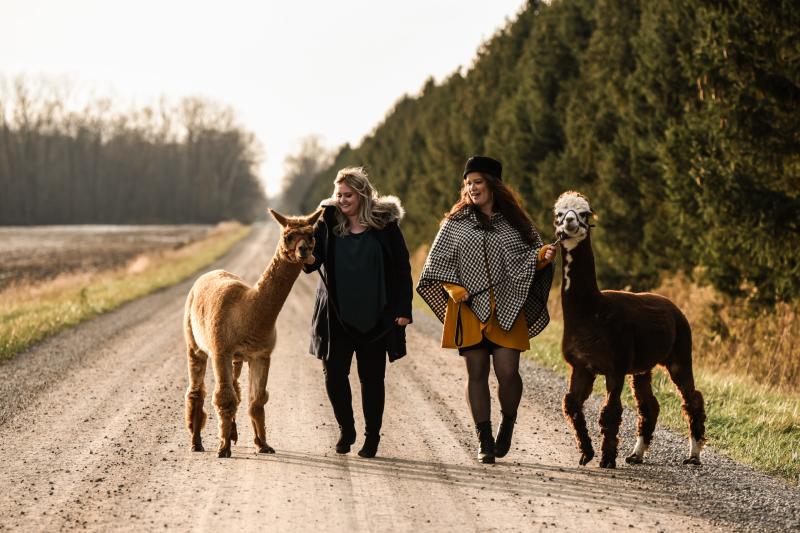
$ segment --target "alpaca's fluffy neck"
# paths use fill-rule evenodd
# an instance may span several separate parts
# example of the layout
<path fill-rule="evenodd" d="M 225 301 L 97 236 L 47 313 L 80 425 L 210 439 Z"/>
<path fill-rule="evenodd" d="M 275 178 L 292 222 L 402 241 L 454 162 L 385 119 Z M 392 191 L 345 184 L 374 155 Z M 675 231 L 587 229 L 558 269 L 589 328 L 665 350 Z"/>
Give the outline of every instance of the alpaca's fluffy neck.
<path fill-rule="evenodd" d="M 301 264 L 288 261 L 281 252 L 279 244 L 269 264 L 254 287 L 256 294 L 256 306 L 260 315 L 259 322 L 266 327 L 273 327 L 292 287 L 299 275 L 302 268 Z"/>
<path fill-rule="evenodd" d="M 578 314 L 593 312 L 593 306 L 600 296 L 599 290 L 597 285 L 594 259 L 589 235 L 575 247 L 570 252 L 562 245 L 561 249 L 562 257 L 562 270 L 563 274 L 561 290 L 562 302 L 562 308 L 566 319 L 568 314 Z"/>

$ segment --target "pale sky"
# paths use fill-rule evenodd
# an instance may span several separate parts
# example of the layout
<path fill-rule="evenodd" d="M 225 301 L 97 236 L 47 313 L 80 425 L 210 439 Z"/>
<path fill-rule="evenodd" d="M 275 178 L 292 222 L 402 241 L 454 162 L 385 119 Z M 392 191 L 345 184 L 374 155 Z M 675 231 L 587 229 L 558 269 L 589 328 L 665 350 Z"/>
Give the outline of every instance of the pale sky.
<path fill-rule="evenodd" d="M 440 81 L 460 67 L 469 67 L 480 44 L 519 12 L 525 0 L 407 0 L 400 2 L 356 0 L 322 1 L 231 1 L 143 0 L 139 1 L 87 0 L 0 0 L 0 76 L 64 77 L 103 95 L 112 93 L 123 108 L 154 103 L 162 94 L 173 101 L 185 96 L 203 96 L 233 107 L 241 123 L 259 138 L 267 155 L 260 172 L 269 194 L 278 193 L 285 155 L 296 152 L 300 139 L 310 134 L 319 134 L 327 146 L 334 148 L 344 143 L 358 144 L 382 119 L 402 94 L 417 94 L 428 76 Z"/>

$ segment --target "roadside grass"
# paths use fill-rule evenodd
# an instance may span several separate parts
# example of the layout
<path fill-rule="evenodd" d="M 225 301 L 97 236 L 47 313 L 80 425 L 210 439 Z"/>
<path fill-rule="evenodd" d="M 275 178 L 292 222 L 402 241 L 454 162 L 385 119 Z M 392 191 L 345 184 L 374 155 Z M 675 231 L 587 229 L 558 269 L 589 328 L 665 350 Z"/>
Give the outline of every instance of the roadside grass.
<path fill-rule="evenodd" d="M 778 476 L 795 485 L 800 482 L 800 397 L 761 383 L 747 377 L 726 374 L 696 363 L 695 376 L 697 387 L 705 395 L 707 443 L 723 454 L 772 475 Z M 687 425 L 681 414 L 679 394 L 666 372 L 661 368 L 653 374 L 653 390 L 661 406 L 659 424 L 672 429 L 682 435 L 688 435 Z M 561 357 L 560 343 L 563 324 L 556 318 L 532 343 L 532 348 L 524 354 L 545 367 L 567 376 L 568 367 Z M 635 403 L 627 382 L 622 397 L 627 408 L 635 409 Z M 600 375 L 594 386 L 594 394 L 605 395 L 605 379 Z"/>
<path fill-rule="evenodd" d="M 0 293 L 0 361 L 6 360 L 45 338 L 98 315 L 116 308 L 125 303 L 179 282 L 185 279 L 223 255 L 250 232 L 251 228 L 237 223 L 221 223 L 204 238 L 177 249 L 141 255 L 122 268 L 89 274 L 74 274 L 61 276 L 51 281 L 24 286 L 13 286 Z"/>
<path fill-rule="evenodd" d="M 410 262 L 414 286 L 416 289 L 416 284 L 422 270 L 428 253 L 429 247 L 428 245 L 420 245 L 410 256 Z M 412 306 L 415 312 L 421 312 L 435 318 L 435 315 L 429 306 L 424 301 L 420 295 L 414 289 L 412 299 Z"/>
<path fill-rule="evenodd" d="M 800 352 L 795 341 L 800 335 L 800 300 L 776 303 L 767 307 L 753 306 L 749 298 L 757 292 L 750 286 L 748 296 L 737 298 L 725 297 L 709 286 L 700 285 L 680 274 L 666 275 L 660 286 L 653 291 L 672 299 L 686 315 L 692 327 L 695 359 L 703 367 L 727 374 L 746 377 L 756 383 L 768 385 L 792 395 L 800 389 Z"/>

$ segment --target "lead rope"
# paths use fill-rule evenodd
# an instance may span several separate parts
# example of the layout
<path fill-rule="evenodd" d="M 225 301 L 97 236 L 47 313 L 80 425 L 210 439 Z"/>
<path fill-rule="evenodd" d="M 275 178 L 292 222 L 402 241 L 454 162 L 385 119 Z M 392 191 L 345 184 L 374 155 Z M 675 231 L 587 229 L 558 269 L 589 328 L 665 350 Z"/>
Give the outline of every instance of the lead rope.
<path fill-rule="evenodd" d="M 461 316 L 462 301 L 459 301 L 457 308 L 457 319 L 455 332 L 454 339 L 456 346 L 460 347 L 463 343 L 463 326 Z"/>
<path fill-rule="evenodd" d="M 484 230 L 483 237 L 483 242 L 484 264 L 487 275 L 489 281 L 489 285 L 487 288 L 489 291 L 490 303 L 494 302 L 493 281 L 491 271 L 489 267 L 488 259 L 487 244 L 488 232 Z"/>

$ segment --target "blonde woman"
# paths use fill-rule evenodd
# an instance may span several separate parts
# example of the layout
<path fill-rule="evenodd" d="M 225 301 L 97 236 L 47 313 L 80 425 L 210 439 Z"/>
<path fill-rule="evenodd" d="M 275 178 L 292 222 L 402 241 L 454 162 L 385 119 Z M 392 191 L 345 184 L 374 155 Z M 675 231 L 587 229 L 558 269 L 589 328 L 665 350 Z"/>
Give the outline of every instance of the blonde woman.
<path fill-rule="evenodd" d="M 333 196 L 322 203 L 325 209 L 315 233 L 316 242 L 313 254 L 303 267 L 306 272 L 320 271 L 320 276 L 312 322 L 311 353 L 322 359 L 326 390 L 340 430 L 339 439 L 335 446 L 336 453 L 348 453 L 356 439 L 349 374 L 354 351 L 361 387 L 362 405 L 365 422 L 365 440 L 358 454 L 363 457 L 375 457 L 379 445 L 385 397 L 384 380 L 387 355 L 391 362 L 406 354 L 404 327 L 411 323 L 412 282 L 408 250 L 398 224 L 404 214 L 400 201 L 394 196 L 379 197 L 362 167 L 348 167 L 340 170 L 335 178 Z"/>
<path fill-rule="evenodd" d="M 486 156 L 474 156 L 466 162 L 460 198 L 445 216 L 420 276 L 417 291 L 444 324 L 442 347 L 457 348 L 465 362 L 467 373 L 466 395 L 479 439 L 478 459 L 483 463 L 493 463 L 508 453 L 522 392 L 522 382 L 519 370 L 520 352 L 529 348 L 529 339 L 539 333 L 549 321 L 546 305 L 553 274 L 554 248 L 543 243 L 515 193 L 502 182 L 502 164 L 498 161 Z M 488 380 L 491 362 L 498 380 L 498 394 L 502 411 L 502 419 L 496 440 L 492 434 L 490 414 L 490 394 Z"/>

